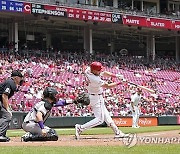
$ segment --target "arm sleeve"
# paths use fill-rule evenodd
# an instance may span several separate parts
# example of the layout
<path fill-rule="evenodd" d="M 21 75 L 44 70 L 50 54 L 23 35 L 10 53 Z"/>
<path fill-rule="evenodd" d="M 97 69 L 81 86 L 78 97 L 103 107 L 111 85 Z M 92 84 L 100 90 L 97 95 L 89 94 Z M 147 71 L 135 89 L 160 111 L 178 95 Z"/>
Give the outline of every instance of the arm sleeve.
<path fill-rule="evenodd" d="M 61 106 L 65 106 L 66 104 L 66 100 L 60 100 L 57 102 L 56 103 L 54 106 L 55 107 Z"/>

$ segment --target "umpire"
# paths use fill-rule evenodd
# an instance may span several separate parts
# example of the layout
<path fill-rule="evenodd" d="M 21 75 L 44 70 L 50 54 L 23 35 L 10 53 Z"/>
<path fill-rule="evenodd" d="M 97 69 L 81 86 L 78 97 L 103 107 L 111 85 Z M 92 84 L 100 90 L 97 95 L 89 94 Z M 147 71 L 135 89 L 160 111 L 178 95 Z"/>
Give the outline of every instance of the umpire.
<path fill-rule="evenodd" d="M 23 83 L 23 76 L 19 70 L 16 70 L 12 72 L 11 77 L 4 81 L 5 82 L 0 83 L 0 142 L 6 142 L 10 141 L 10 138 L 8 137 L 6 137 L 6 133 L 9 127 L 9 126 L 12 116 L 11 110 L 10 110 L 8 101 L 14 94 L 14 92 L 18 91 L 18 86 L 21 86 Z"/>

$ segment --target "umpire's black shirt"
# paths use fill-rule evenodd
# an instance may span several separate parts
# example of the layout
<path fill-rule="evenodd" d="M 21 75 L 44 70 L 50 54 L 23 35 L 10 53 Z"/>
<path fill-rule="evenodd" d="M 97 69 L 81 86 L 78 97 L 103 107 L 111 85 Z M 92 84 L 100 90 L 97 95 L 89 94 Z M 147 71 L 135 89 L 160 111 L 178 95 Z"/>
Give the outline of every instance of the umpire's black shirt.
<path fill-rule="evenodd" d="M 13 79 L 12 78 L 8 78 L 7 80 L 1 83 L 0 84 L 0 100 L 2 103 L 2 94 L 4 94 L 8 95 L 8 98 L 12 97 L 14 94 L 14 93 L 17 89 L 16 85 Z"/>

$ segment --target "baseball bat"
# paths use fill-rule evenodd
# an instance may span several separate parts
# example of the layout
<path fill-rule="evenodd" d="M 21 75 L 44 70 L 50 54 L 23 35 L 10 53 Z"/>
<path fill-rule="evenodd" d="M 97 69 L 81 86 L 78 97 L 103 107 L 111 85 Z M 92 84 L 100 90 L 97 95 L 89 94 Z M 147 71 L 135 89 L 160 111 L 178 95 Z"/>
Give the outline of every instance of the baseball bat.
<path fill-rule="evenodd" d="M 155 91 L 151 89 L 144 86 L 139 85 L 129 81 L 126 82 L 137 87 L 148 91 L 152 93 L 155 93 Z"/>

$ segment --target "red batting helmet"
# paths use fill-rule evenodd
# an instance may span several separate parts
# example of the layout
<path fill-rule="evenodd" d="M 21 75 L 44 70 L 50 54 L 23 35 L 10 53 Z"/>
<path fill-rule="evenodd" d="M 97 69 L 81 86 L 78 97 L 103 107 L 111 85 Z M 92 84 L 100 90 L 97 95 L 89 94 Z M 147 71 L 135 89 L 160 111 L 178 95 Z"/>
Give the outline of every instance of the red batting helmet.
<path fill-rule="evenodd" d="M 101 70 L 103 67 L 101 63 L 99 62 L 92 62 L 90 65 L 91 70 L 101 71 Z"/>

